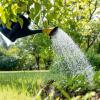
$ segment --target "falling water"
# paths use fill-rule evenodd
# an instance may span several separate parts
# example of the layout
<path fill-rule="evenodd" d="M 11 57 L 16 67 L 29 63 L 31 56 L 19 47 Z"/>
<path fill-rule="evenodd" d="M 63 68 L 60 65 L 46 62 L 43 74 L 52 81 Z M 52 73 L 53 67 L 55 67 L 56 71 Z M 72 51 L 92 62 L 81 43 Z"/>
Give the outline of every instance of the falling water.
<path fill-rule="evenodd" d="M 68 75 L 69 75 L 73 76 L 82 74 L 86 76 L 88 79 L 88 81 L 91 81 L 93 77 L 94 72 L 93 71 L 92 67 L 81 50 L 79 48 L 74 42 L 71 38 L 70 36 L 60 29 L 58 28 L 54 33 L 53 31 L 53 36 L 51 36 L 52 44 L 53 47 L 57 55 L 57 57 L 55 61 L 54 62 L 53 66 L 56 67 L 56 70 L 63 74 Z"/>

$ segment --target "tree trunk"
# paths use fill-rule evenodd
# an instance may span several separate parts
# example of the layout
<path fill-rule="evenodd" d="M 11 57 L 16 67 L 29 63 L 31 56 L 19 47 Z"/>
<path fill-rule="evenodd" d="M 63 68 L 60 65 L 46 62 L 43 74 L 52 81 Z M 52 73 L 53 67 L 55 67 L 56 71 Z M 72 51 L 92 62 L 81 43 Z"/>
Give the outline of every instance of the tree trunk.
<path fill-rule="evenodd" d="M 100 53 L 100 43 L 98 44 L 97 53 Z"/>
<path fill-rule="evenodd" d="M 39 70 L 40 66 L 40 57 L 39 56 L 35 56 L 37 67 L 36 69 Z"/>

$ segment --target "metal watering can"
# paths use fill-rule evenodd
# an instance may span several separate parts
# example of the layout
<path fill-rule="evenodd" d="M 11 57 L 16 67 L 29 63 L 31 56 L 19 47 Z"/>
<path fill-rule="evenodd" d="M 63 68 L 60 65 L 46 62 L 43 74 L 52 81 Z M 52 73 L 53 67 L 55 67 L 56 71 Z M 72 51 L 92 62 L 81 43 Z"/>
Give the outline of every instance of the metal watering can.
<path fill-rule="evenodd" d="M 16 22 L 12 22 L 11 29 L 9 29 L 4 25 L 0 25 L 0 29 L 1 33 L 5 36 L 10 40 L 13 42 L 17 39 L 23 37 L 35 34 L 40 33 L 46 33 L 50 36 L 54 34 L 54 32 L 57 28 L 58 27 L 52 28 L 43 29 L 33 30 L 29 29 L 28 27 L 30 23 L 29 19 L 22 15 L 19 17 L 23 19 L 23 24 L 22 28 L 18 22 L 14 23 Z"/>

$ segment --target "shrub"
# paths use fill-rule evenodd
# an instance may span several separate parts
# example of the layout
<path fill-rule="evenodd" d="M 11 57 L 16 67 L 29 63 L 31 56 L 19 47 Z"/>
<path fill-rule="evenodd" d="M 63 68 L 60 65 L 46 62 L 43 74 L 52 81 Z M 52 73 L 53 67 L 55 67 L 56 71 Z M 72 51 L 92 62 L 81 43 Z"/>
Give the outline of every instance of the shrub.
<path fill-rule="evenodd" d="M 17 59 L 12 57 L 11 57 L 4 56 L 0 57 L 0 70 L 14 70 L 18 63 L 18 60 Z"/>
<path fill-rule="evenodd" d="M 87 55 L 91 64 L 94 66 L 95 66 L 95 70 L 100 70 L 100 54 L 97 53 L 92 51 L 88 51 L 90 52 L 87 52 Z"/>

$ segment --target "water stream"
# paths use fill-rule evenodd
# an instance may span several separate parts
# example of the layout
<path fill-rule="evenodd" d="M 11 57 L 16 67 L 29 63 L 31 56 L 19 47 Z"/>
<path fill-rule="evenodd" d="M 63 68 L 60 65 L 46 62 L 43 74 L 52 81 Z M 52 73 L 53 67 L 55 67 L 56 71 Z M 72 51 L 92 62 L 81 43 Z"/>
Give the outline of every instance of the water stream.
<path fill-rule="evenodd" d="M 60 71 L 58 72 L 65 75 L 68 75 L 73 76 L 82 74 L 86 76 L 87 79 L 88 77 L 88 81 L 91 81 L 93 78 L 94 73 L 93 69 L 91 65 L 88 61 L 83 52 L 81 52 L 80 48 L 75 43 L 69 35 L 62 30 L 58 28 L 54 33 L 54 34 L 52 37 L 51 35 L 52 45 L 56 53 L 56 56 L 54 61 L 53 66 L 56 70 L 56 71 Z"/>

